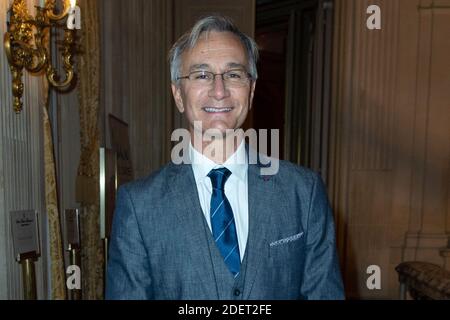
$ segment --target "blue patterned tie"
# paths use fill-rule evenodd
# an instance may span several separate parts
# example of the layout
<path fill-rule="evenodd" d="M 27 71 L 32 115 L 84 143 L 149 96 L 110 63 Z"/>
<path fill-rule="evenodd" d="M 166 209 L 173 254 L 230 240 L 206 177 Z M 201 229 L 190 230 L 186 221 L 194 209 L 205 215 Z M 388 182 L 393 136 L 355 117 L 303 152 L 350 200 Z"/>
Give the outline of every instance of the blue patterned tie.
<path fill-rule="evenodd" d="M 218 169 L 214 169 L 209 172 L 208 177 L 211 179 L 213 191 L 212 192 L 210 213 L 211 215 L 211 223 L 213 236 L 226 265 L 235 277 L 239 274 L 240 266 L 240 257 L 239 248 L 233 212 L 230 204 L 225 194 L 224 188 L 225 184 L 231 173 L 227 168 L 222 168 Z"/>

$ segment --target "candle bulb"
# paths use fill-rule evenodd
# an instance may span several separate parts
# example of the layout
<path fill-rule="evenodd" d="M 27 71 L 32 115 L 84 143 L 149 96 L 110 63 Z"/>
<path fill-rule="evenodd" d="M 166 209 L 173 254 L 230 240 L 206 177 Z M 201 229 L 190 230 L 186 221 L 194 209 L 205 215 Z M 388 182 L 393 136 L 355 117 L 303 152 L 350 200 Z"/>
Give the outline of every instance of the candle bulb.
<path fill-rule="evenodd" d="M 75 8 L 76 4 L 76 0 L 70 0 L 70 6 L 72 10 Z"/>

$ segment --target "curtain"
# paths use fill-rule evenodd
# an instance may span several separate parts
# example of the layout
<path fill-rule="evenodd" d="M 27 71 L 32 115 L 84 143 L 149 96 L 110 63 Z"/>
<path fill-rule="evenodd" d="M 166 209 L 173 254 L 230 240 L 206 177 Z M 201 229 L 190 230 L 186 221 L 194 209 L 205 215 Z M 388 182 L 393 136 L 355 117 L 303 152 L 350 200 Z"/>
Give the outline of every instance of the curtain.
<path fill-rule="evenodd" d="M 48 85 L 45 79 L 46 96 L 43 108 L 44 151 L 45 183 L 45 197 L 46 209 L 49 226 L 50 252 L 51 287 L 52 299 L 62 300 L 66 299 L 66 291 L 63 246 L 61 229 L 60 216 L 58 208 L 58 200 L 53 143 L 51 125 L 49 119 L 47 107 L 48 103 Z"/>
<path fill-rule="evenodd" d="M 45 183 L 45 203 L 49 229 L 50 255 L 51 289 L 51 298 L 55 300 L 66 300 L 66 282 L 65 273 L 64 250 L 63 238 L 62 234 L 58 198 L 58 190 L 55 159 L 54 148 L 51 123 L 49 117 L 49 84 L 47 78 L 43 77 L 44 104 L 43 109 L 43 126 L 44 148 L 44 161 Z M 47 48 L 50 52 L 49 36 L 46 37 L 47 44 Z"/>
<path fill-rule="evenodd" d="M 77 3 L 81 10 L 82 29 L 80 31 L 82 53 L 79 57 L 78 71 L 79 70 L 78 88 L 80 123 L 80 137 L 81 151 L 77 181 L 77 201 L 83 205 L 84 212 L 81 216 L 81 250 L 82 272 L 82 299 L 103 299 L 104 262 L 102 242 L 100 238 L 99 215 L 99 131 L 98 126 L 100 83 L 100 64 L 98 6 L 98 0 L 82 0 Z"/>

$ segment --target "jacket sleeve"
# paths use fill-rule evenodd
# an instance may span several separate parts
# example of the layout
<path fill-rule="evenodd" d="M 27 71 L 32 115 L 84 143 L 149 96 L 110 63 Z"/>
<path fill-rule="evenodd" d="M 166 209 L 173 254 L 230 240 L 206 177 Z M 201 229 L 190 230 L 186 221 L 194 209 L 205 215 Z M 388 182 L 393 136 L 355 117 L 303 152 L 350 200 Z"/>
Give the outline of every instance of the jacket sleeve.
<path fill-rule="evenodd" d="M 344 291 L 336 248 L 335 231 L 332 212 L 330 208 L 324 186 L 320 177 L 315 174 L 315 180 L 312 192 L 308 217 L 306 252 L 302 290 L 302 295 L 309 300 L 332 300 L 345 299 Z"/>
<path fill-rule="evenodd" d="M 139 228 L 134 207 L 129 193 L 125 187 L 121 187 L 118 192 L 111 236 L 109 251 L 109 256 L 107 269 L 105 298 L 113 300 L 124 299 L 142 300 L 147 299 L 152 299 L 151 281 L 148 256 L 145 248 Z"/>

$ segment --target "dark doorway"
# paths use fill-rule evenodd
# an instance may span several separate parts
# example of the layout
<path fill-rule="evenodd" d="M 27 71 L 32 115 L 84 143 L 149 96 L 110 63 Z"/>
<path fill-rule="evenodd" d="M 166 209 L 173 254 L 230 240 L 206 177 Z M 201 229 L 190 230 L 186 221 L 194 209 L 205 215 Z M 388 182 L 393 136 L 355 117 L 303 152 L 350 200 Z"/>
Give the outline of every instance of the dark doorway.
<path fill-rule="evenodd" d="M 253 120 L 255 129 L 278 129 L 282 140 L 280 143 L 280 156 L 284 159 L 284 143 L 285 109 L 286 86 L 287 48 L 288 23 L 282 22 L 277 25 L 273 24 L 269 26 L 261 26 L 255 30 L 255 38 L 260 50 L 260 59 L 258 65 L 258 72 L 259 76 L 254 100 L 255 108 L 253 116 Z"/>
<path fill-rule="evenodd" d="M 255 38 L 260 48 L 259 76 L 254 101 L 255 107 L 251 115 L 253 129 L 280 129 L 280 158 L 288 160 L 321 172 L 325 180 L 328 134 L 330 63 L 331 56 L 332 2 L 323 0 L 261 0 L 257 1 Z"/>

